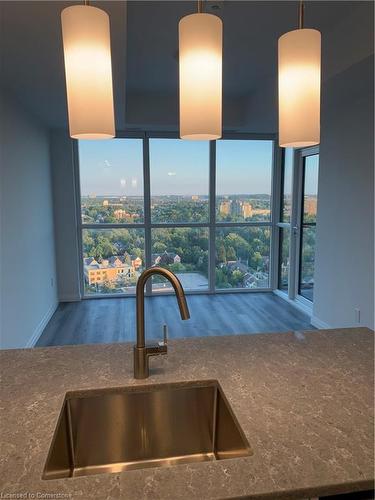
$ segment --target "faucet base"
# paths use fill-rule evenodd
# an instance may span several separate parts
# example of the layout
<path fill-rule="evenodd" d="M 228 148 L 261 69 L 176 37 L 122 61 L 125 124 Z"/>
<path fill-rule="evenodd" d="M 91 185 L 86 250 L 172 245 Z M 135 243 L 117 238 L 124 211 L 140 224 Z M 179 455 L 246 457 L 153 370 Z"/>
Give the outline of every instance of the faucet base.
<path fill-rule="evenodd" d="M 134 346 L 134 379 L 144 379 L 149 377 L 149 371 L 147 351 L 147 347 L 140 347 Z"/>
<path fill-rule="evenodd" d="M 146 379 L 149 375 L 149 356 L 165 355 L 168 351 L 167 344 L 163 342 L 161 342 L 158 344 L 149 345 L 141 347 L 134 346 L 134 378 L 139 379 Z"/>

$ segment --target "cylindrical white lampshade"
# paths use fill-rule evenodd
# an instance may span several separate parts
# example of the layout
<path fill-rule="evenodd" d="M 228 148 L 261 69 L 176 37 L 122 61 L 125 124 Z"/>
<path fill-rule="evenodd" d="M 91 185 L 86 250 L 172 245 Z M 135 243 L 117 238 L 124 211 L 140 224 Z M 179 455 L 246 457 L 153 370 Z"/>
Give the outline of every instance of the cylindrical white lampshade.
<path fill-rule="evenodd" d="M 211 14 L 197 13 L 182 18 L 179 23 L 179 69 L 180 135 L 181 139 L 202 140 L 213 140 L 221 137 L 222 133 L 222 22 L 220 18 Z"/>
<path fill-rule="evenodd" d="M 107 139 L 115 136 L 112 78 L 109 17 L 106 12 L 95 7 L 80 5 L 75 5 L 64 9 L 61 14 L 65 67 L 70 136 L 77 139 Z"/>
<path fill-rule="evenodd" d="M 312 29 L 299 29 L 286 33 L 280 37 L 278 43 L 278 65 L 279 77 L 278 81 L 279 91 L 279 143 L 281 147 L 304 147 L 319 144 L 320 140 L 320 100 L 321 78 L 321 35 L 319 31 Z"/>

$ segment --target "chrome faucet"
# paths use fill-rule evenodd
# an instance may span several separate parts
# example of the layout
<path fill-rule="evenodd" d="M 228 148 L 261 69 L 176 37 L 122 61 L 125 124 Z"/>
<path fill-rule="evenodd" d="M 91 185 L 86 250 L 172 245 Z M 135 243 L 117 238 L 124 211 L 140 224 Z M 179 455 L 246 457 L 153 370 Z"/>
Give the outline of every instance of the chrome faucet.
<path fill-rule="evenodd" d="M 147 281 L 152 275 L 157 274 L 166 278 L 173 286 L 176 296 L 182 320 L 190 319 L 190 315 L 183 288 L 179 280 L 175 274 L 168 270 L 160 267 L 152 267 L 144 271 L 140 276 L 137 282 L 136 291 L 136 320 L 137 342 L 134 348 L 134 378 L 139 379 L 146 379 L 149 375 L 149 356 L 162 355 L 167 354 L 167 345 L 166 330 L 164 330 L 164 341 L 157 344 L 149 345 L 145 345 L 145 330 L 144 307 L 144 288 Z"/>

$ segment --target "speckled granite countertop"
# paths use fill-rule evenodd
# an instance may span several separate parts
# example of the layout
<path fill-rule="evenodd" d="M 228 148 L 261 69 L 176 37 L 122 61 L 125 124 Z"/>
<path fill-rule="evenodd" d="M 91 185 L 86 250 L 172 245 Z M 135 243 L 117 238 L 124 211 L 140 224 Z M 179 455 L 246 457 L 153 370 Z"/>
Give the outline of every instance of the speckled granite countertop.
<path fill-rule="evenodd" d="M 30 494 L 22 498 L 122 499 L 162 499 L 277 498 L 297 499 L 325 494 L 369 489 L 373 487 L 374 470 L 373 441 L 373 363 L 374 341 L 373 332 L 366 328 L 313 331 L 306 333 L 267 334 L 187 339 L 170 342 L 168 355 L 151 359 L 152 376 L 145 381 L 135 381 L 132 376 L 132 349 L 130 344 L 72 346 L 2 351 L 0 355 L 2 378 L 1 457 L 0 498 L 15 498 L 14 493 Z M 161 468 L 155 468 L 48 481 L 40 479 L 65 393 L 72 390 L 149 384 L 204 379 L 218 379 L 254 452 L 250 457 Z"/>

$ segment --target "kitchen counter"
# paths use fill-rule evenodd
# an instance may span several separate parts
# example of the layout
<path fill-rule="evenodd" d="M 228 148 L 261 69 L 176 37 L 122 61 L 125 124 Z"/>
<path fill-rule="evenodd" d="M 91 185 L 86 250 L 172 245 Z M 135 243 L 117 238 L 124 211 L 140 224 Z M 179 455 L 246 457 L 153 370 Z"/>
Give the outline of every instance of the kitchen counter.
<path fill-rule="evenodd" d="M 133 380 L 132 344 L 70 346 L 1 351 L 0 358 L 2 375 L 1 462 L 0 498 L 18 498 L 14 494 L 30 494 L 21 498 L 123 499 L 220 499 L 233 497 L 298 499 L 322 495 L 372 489 L 374 476 L 373 433 L 373 368 L 374 334 L 365 327 L 304 332 L 197 338 L 169 341 L 169 355 L 150 359 L 151 375 L 147 380 Z M 234 459 L 129 471 L 117 474 L 104 474 L 47 481 L 40 479 L 66 391 L 199 380 L 218 380 L 253 450 L 253 456 Z"/>

